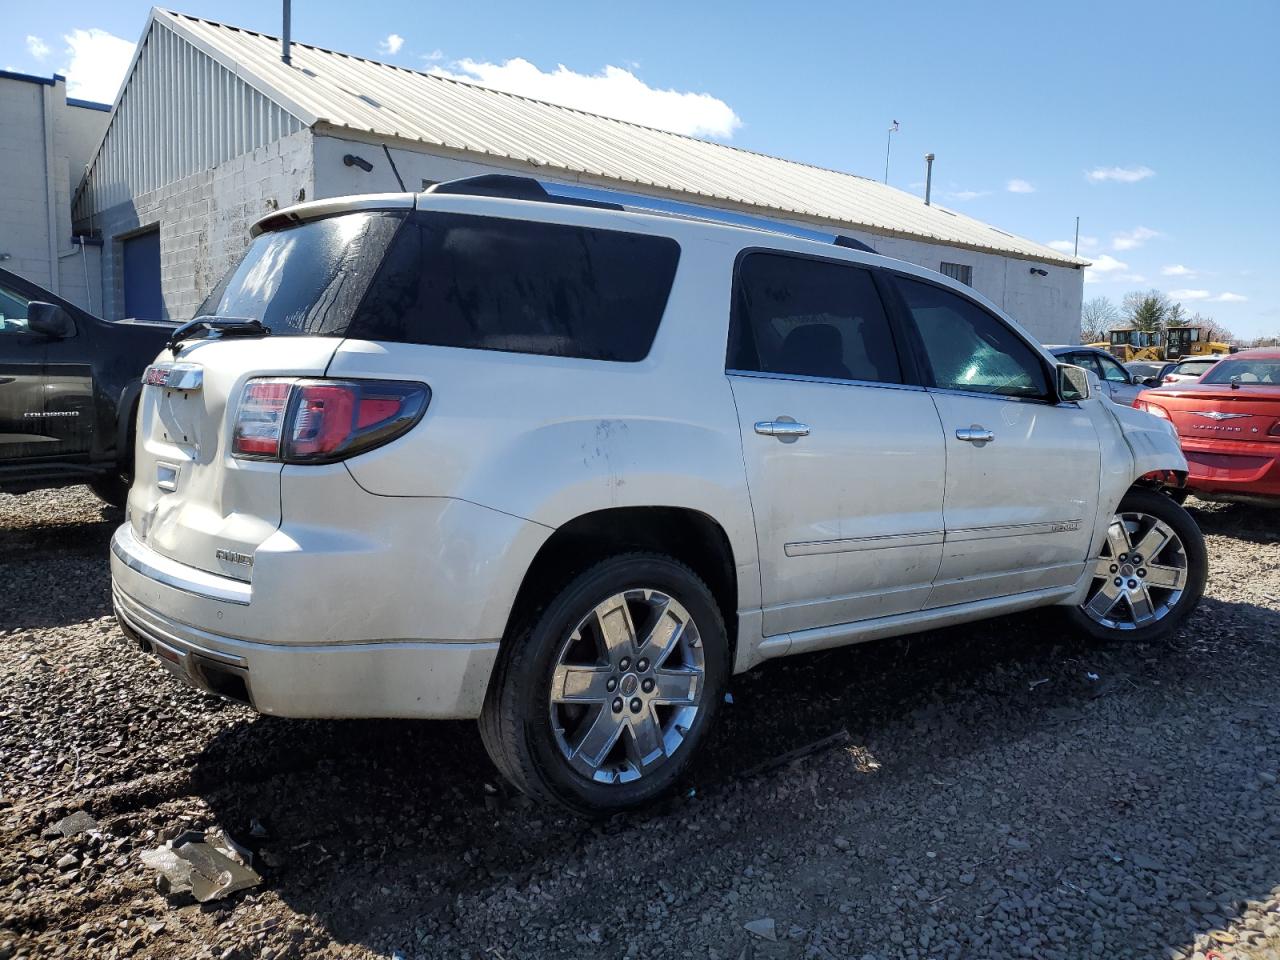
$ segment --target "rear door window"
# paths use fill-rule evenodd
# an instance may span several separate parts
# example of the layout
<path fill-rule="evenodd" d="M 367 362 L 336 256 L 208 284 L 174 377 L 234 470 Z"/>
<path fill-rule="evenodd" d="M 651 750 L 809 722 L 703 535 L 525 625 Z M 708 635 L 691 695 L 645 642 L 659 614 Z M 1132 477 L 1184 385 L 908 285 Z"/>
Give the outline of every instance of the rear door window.
<path fill-rule="evenodd" d="M 898 384 L 904 380 L 885 310 L 870 271 L 853 265 L 776 253 L 754 252 L 743 257 L 739 265 L 727 366 L 731 370 Z"/>
<path fill-rule="evenodd" d="M 346 335 L 354 338 L 634 363 L 647 357 L 664 312 L 679 259 L 679 246 L 672 238 L 566 225 L 446 213 L 419 213 L 412 216 L 397 236 Z"/>
<path fill-rule="evenodd" d="M 1007 325 L 979 305 L 944 288 L 898 275 L 895 279 L 918 330 L 936 387 L 967 392 L 1034 399 L 1049 399 L 1049 386 L 1044 364 L 1038 354 Z"/>

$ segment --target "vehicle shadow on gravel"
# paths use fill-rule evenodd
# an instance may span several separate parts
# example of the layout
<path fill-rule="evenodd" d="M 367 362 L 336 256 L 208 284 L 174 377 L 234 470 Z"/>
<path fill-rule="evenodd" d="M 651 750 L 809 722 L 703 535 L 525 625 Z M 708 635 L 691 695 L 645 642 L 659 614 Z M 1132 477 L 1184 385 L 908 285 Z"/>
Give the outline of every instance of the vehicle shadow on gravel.
<path fill-rule="evenodd" d="M 481 934 L 459 903 L 486 904 L 537 891 L 540 878 L 608 873 L 609 850 L 630 846 L 648 864 L 664 846 L 685 859 L 688 884 L 698 883 L 699 862 L 721 844 L 756 845 L 760 837 L 713 833 L 726 815 L 808 847 L 824 827 L 786 818 L 787 807 L 751 811 L 752 798 L 782 791 L 778 780 L 830 759 L 842 773 L 845 831 L 855 842 L 884 840 L 884 832 L 929 815 L 915 808 L 938 786 L 937 766 L 1054 732 L 1063 740 L 1081 735 L 1086 723 L 1128 728 L 1130 712 L 1187 711 L 1215 701 L 1224 684 L 1239 684 L 1239 662 L 1224 661 L 1214 646 L 1230 647 L 1243 635 L 1277 636 L 1280 614 L 1264 608 L 1209 599 L 1177 640 L 1166 646 L 1083 643 L 1050 610 L 777 662 L 735 679 L 715 735 L 685 794 L 660 808 L 594 825 L 533 807 L 501 784 L 471 723 L 282 721 L 263 717 L 225 729 L 197 756 L 194 783 L 220 824 L 245 839 L 255 818 L 268 830 L 259 841 L 267 886 L 299 913 L 319 919 L 337 939 L 385 951 L 404 944 L 461 943 Z M 1191 892 L 1169 892 L 1169 898 L 1218 897 L 1212 912 L 1189 917 L 1186 909 L 1152 901 L 1149 917 L 1163 945 L 1187 944 L 1196 933 L 1230 920 L 1237 901 L 1268 898 L 1280 877 L 1280 843 L 1232 857 L 1218 838 L 1238 835 L 1239 809 L 1221 804 L 1215 777 L 1194 774 L 1215 764 L 1212 744 L 1191 748 L 1175 768 L 1161 770 L 1135 756 L 1126 797 L 1053 797 L 1067 836 L 1057 847 L 1045 836 L 1037 871 L 1059 876 L 1082 851 L 1109 850 L 1112 826 L 1123 820 L 1128 834 L 1148 838 L 1161 870 Z M 1148 813 L 1152 791 L 1174 790 L 1194 814 L 1179 829 L 1186 835 L 1167 844 L 1168 822 Z M 745 774 L 839 731 L 849 731 L 850 745 L 744 781 Z M 974 863 L 991 861 L 990 815 L 982 808 L 962 810 L 984 842 L 949 852 L 949 858 Z M 883 873 L 883 891 L 869 884 L 860 897 L 898 897 L 888 885 L 898 851 L 891 846 L 863 858 L 863 882 Z M 577 906 L 585 924 L 617 922 L 604 902 Z M 882 800 L 890 814 L 880 825 L 858 823 L 856 810 Z M 1268 722 L 1269 706 L 1237 706 L 1259 724 Z M 1012 775 L 997 787 L 1016 796 L 1029 787 Z M 1071 764 L 1088 766 L 1092 758 L 1072 747 Z M 956 910 L 976 887 L 952 900 Z"/>
<path fill-rule="evenodd" d="M 1223 535 L 1253 543 L 1268 544 L 1280 541 L 1280 508 L 1268 508 L 1236 503 L 1209 503 L 1193 499 L 1188 501 L 1186 507 L 1206 535 Z"/>
<path fill-rule="evenodd" d="M 60 514 L 27 509 L 28 497 L 2 497 L 0 507 L 0 633 L 64 626 L 111 614 L 108 553 L 111 534 L 123 519 L 123 512 L 97 503 Z M 99 557 L 101 563 L 84 562 Z"/>

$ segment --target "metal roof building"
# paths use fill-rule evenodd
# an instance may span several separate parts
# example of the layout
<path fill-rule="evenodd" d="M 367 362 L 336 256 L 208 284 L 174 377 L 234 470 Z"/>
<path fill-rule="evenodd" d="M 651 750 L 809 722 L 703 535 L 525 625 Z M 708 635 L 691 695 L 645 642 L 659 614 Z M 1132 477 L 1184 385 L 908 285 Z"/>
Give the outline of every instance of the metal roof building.
<path fill-rule="evenodd" d="M 77 225 L 103 236 L 105 301 L 120 315 L 145 296 L 133 292 L 128 249 L 136 237 L 158 228 L 164 303 L 171 317 L 193 309 L 244 245 L 247 224 L 264 212 L 300 199 L 409 188 L 482 172 L 520 172 L 563 183 L 611 189 L 854 236 L 884 253 L 949 273 L 981 290 L 1045 339 L 1072 340 L 1078 325 L 1084 261 L 868 179 L 554 105 L 295 42 L 285 63 L 278 38 L 159 9 L 152 11 L 101 146 L 91 162 L 74 204 Z"/>

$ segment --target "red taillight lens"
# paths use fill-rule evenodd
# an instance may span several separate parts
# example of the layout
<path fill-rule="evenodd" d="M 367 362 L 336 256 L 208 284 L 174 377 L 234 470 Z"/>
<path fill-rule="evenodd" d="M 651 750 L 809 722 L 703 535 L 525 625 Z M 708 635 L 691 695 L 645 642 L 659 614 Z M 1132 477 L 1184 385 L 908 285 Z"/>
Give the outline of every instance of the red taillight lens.
<path fill-rule="evenodd" d="M 430 389 L 424 384 L 386 381 L 290 380 L 250 380 L 244 389 L 235 427 L 233 454 L 241 458 L 269 459 L 292 463 L 324 463 L 338 461 L 381 445 L 403 434 L 422 418 L 430 399 Z M 274 420 L 263 409 L 269 399 Z"/>
<path fill-rule="evenodd" d="M 1159 405 L 1143 400 L 1137 400 L 1134 405 L 1137 409 L 1142 410 L 1162 419 L 1169 420 L 1171 419 L 1167 410 Z"/>
<path fill-rule="evenodd" d="M 283 425 L 292 388 L 292 382 L 287 380 L 260 379 L 247 382 L 242 394 L 233 435 L 232 451 L 235 456 L 247 458 L 275 459 L 279 453 Z"/>

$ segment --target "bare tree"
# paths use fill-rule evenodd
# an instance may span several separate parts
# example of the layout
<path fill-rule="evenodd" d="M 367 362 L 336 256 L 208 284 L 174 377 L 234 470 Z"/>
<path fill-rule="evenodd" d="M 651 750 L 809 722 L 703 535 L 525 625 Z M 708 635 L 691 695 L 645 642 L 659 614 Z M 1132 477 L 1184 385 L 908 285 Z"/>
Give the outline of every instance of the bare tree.
<path fill-rule="evenodd" d="M 1099 296 L 1089 300 L 1083 304 L 1081 318 L 1081 343 L 1093 343 L 1107 340 L 1109 330 L 1120 318 L 1120 312 L 1106 296 Z"/>
<path fill-rule="evenodd" d="M 1186 323 L 1202 328 L 1201 340 L 1228 343 L 1235 342 L 1236 336 L 1226 326 L 1209 316 L 1196 312 Z"/>

